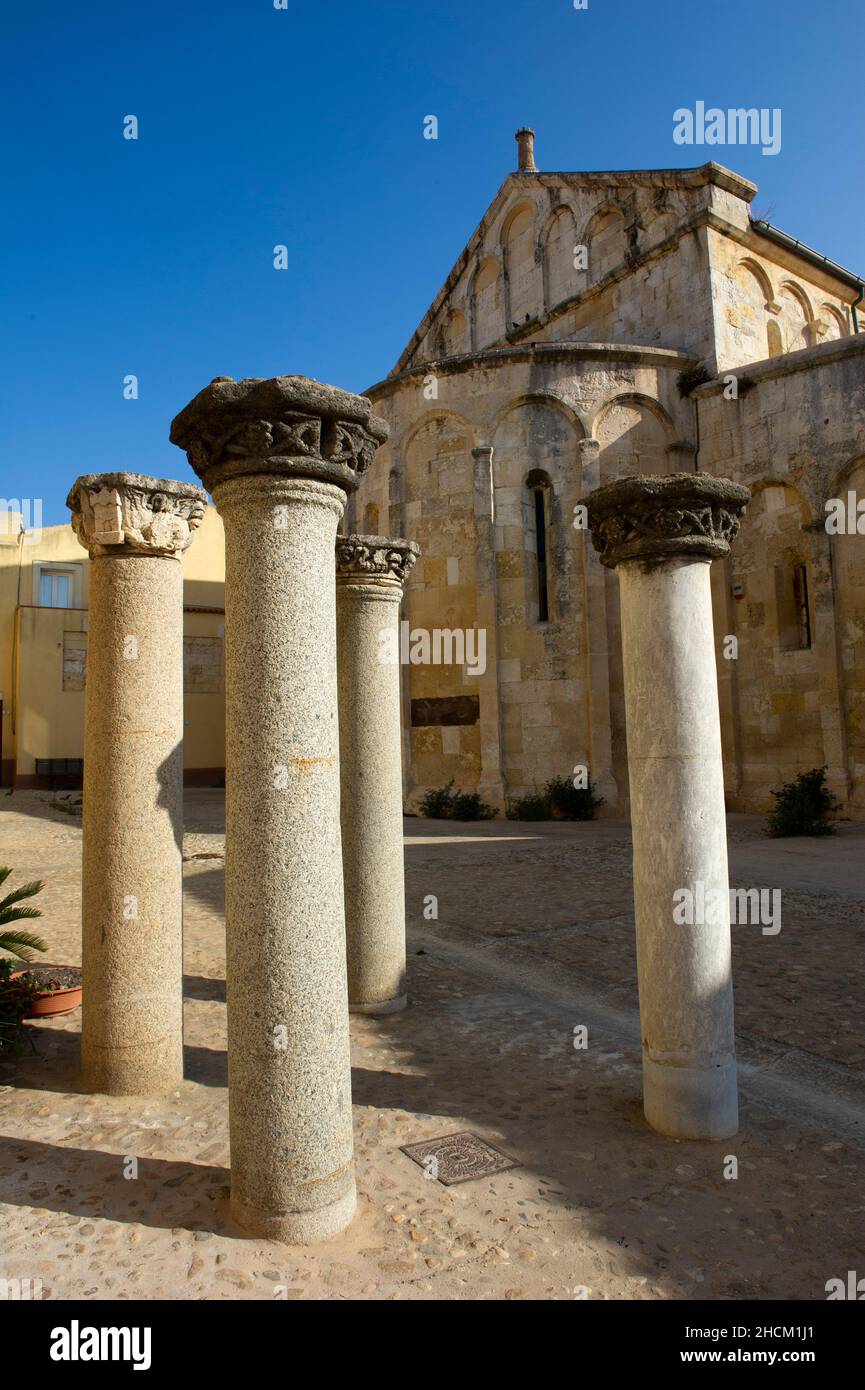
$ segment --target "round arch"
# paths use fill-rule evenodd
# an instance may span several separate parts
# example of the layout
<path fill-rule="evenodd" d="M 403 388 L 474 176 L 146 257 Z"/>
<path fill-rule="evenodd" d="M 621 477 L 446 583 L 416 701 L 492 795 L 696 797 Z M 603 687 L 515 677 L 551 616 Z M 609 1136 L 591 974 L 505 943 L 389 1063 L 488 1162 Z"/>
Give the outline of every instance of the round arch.
<path fill-rule="evenodd" d="M 590 437 L 597 440 L 599 429 L 607 415 L 617 406 L 628 406 L 647 409 L 666 430 L 671 433 L 675 430 L 672 419 L 660 402 L 642 393 L 636 392 L 627 392 L 608 399 L 600 404 L 591 422 Z"/>
<path fill-rule="evenodd" d="M 493 438 L 501 423 L 509 412 L 527 404 L 539 404 L 553 406 L 565 417 L 574 429 L 578 442 L 587 437 L 586 429 L 583 421 L 567 403 L 554 392 L 545 390 L 532 390 L 515 396 L 498 411 L 489 426 L 489 437 Z"/>

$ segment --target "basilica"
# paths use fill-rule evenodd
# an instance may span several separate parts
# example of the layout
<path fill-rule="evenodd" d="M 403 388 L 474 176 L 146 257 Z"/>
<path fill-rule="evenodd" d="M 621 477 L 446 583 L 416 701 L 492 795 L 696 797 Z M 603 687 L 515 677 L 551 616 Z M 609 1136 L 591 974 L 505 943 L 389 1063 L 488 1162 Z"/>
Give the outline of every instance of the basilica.
<path fill-rule="evenodd" d="M 403 618 L 414 630 L 485 631 L 485 665 L 407 664 L 403 670 L 405 792 L 410 807 L 429 789 L 450 783 L 479 792 L 497 808 L 585 765 L 609 813 L 626 813 L 629 803 L 619 604 L 616 574 L 603 566 L 578 518 L 580 500 L 596 488 L 624 476 L 700 471 L 747 485 L 752 495 L 732 555 L 711 567 L 727 802 L 731 810 L 764 811 L 774 789 L 804 770 L 823 765 L 847 816 L 865 817 L 865 576 L 855 499 L 865 496 L 865 320 L 861 278 L 749 212 L 757 187 L 714 161 L 696 168 L 615 172 L 542 172 L 535 163 L 533 131 L 517 132 L 518 168 L 505 179 L 388 377 L 367 391 L 391 434 L 351 501 L 347 530 L 414 539 L 421 555 L 408 580 Z M 826 525 L 852 495 L 854 526 Z"/>

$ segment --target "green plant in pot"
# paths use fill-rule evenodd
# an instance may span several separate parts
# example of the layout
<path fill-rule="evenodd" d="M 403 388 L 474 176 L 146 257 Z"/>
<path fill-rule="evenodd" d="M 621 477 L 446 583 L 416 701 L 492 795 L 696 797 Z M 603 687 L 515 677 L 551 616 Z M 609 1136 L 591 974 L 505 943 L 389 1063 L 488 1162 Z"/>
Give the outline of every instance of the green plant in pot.
<path fill-rule="evenodd" d="M 22 1023 L 27 1018 L 40 1018 L 68 1013 L 79 1006 L 82 992 L 80 968 L 37 963 L 30 965 L 35 952 L 46 951 L 47 943 L 33 933 L 11 925 L 16 922 L 41 917 L 41 910 L 25 902 L 43 890 L 44 882 L 36 881 L 24 885 L 0 899 L 0 954 L 0 990 L 0 1050 L 18 1050 L 23 1036 Z M 0 867 L 0 889 L 12 871 L 9 867 Z"/>
<path fill-rule="evenodd" d="M 22 1021 L 32 1009 L 39 987 L 31 975 L 21 972 L 22 963 L 31 962 L 35 953 L 47 950 L 47 943 L 40 937 L 29 931 L 12 927 L 11 923 L 42 917 L 41 910 L 25 903 L 26 899 L 36 896 L 45 885 L 40 881 L 34 881 L 12 891 L 0 900 L 0 1003 L 0 1051 L 16 1050 L 20 1047 Z M 10 867 L 0 867 L 0 888 L 5 883 L 12 871 Z"/>

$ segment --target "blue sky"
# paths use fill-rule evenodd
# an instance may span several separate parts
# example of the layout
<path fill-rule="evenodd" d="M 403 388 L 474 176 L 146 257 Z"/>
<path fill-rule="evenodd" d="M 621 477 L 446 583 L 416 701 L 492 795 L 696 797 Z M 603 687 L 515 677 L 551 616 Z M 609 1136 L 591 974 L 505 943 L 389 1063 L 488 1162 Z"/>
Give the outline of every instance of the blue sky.
<path fill-rule="evenodd" d="M 581 12 L 568 0 L 289 0 L 282 11 L 269 0 L 41 2 L 7 9 L 3 105 L 4 156 L 2 406 L 0 410 L 0 496 L 42 497 L 45 523 L 66 520 L 65 493 L 79 472 L 124 469 L 190 479 L 187 460 L 167 439 L 171 417 L 214 375 L 261 376 L 299 372 L 358 391 L 387 374 L 515 159 L 514 130 L 532 124 L 541 170 L 696 166 L 711 156 L 761 185 L 754 211 L 855 271 L 865 274 L 862 71 L 865 8 L 859 0 L 690 0 L 594 0 Z M 700 101 L 720 107 L 781 107 L 783 140 L 776 157 L 752 147 L 686 147 L 673 143 L 673 111 Z M 123 117 L 138 117 L 139 140 L 123 139 Z M 273 269 L 275 244 L 288 247 L 288 270 Z M 123 400 L 126 375 L 139 377 L 138 400 Z M 440 138 L 423 139 L 423 119 L 435 114 Z"/>

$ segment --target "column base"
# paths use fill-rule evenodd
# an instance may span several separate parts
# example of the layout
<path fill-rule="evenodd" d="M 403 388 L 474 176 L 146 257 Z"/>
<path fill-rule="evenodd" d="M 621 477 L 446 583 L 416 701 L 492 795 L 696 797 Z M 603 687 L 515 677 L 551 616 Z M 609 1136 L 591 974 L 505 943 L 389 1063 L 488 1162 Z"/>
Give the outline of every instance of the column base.
<path fill-rule="evenodd" d="M 654 1130 L 674 1138 L 712 1140 L 732 1137 L 738 1130 L 737 1074 L 735 1056 L 725 1059 L 714 1065 L 673 1065 L 653 1059 L 643 1052 L 643 1089 L 645 1118 Z"/>
<path fill-rule="evenodd" d="M 230 1200 L 230 1215 L 246 1234 L 293 1245 L 310 1245 L 329 1239 L 343 1231 L 352 1221 L 356 1208 L 356 1188 L 353 1180 L 350 1189 L 334 1202 L 321 1209 L 286 1213 L 275 1215 L 248 1205 L 232 1193 Z"/>
<path fill-rule="evenodd" d="M 177 1090 L 184 1081 L 182 1047 L 179 1041 L 168 1050 L 161 1043 L 141 1053 L 111 1048 L 102 1049 L 89 1046 L 83 1050 L 79 1084 L 83 1093 L 123 1096 L 161 1095 Z"/>
<path fill-rule="evenodd" d="M 407 994 L 403 994 L 392 999 L 383 1001 L 359 1002 L 349 1002 L 349 1013 L 365 1015 L 385 1015 L 399 1012 L 407 1007 Z"/>

